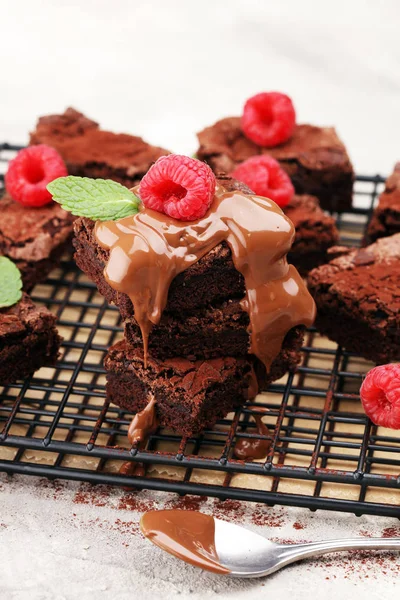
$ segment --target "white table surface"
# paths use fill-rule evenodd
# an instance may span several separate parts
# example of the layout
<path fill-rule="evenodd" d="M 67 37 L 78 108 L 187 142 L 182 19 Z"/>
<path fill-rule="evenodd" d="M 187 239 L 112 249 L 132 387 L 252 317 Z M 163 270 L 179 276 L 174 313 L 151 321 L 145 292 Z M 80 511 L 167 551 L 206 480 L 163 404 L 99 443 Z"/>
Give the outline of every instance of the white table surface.
<path fill-rule="evenodd" d="M 263 90 L 283 90 L 294 98 L 299 121 L 336 126 L 348 149 L 358 172 L 387 174 L 400 156 L 400 49 L 399 38 L 400 4 L 397 0 L 322 1 L 191 0 L 100 0 L 94 1 L 2 0 L 0 24 L 1 74 L 0 115 L 0 140 L 24 143 L 38 115 L 61 111 L 70 104 L 99 121 L 105 128 L 139 134 L 149 141 L 186 154 L 196 149 L 195 132 L 223 116 L 239 114 L 246 97 Z M 369 598 L 398 598 L 399 557 L 326 559 L 293 567 L 267 580 L 249 581 L 229 580 L 209 575 L 182 564 L 152 548 L 136 532 L 140 512 L 132 509 L 133 503 L 121 502 L 124 491 L 104 492 L 104 502 L 76 503 L 79 484 L 48 484 L 35 479 L 1 477 L 0 486 L 0 598 L 18 600 L 137 598 L 269 598 L 275 593 L 281 598 L 309 598 L 314 592 L 327 599 L 367 594 Z M 400 536 L 399 522 L 395 519 L 368 517 L 280 508 L 271 509 L 270 526 L 258 527 L 252 521 L 254 505 L 244 505 L 243 523 L 275 538 L 292 540 L 359 535 L 378 535 L 393 526 Z M 165 503 L 164 495 L 141 492 L 139 499 L 159 507 Z M 209 501 L 201 510 L 215 511 L 215 501 Z M 293 528 L 295 522 L 303 523 L 305 530 Z"/>

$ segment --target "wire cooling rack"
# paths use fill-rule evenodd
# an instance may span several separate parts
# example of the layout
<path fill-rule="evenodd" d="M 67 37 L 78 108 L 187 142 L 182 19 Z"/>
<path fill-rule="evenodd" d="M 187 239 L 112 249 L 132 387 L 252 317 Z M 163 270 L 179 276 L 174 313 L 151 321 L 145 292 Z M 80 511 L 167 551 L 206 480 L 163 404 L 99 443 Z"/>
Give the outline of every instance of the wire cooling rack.
<path fill-rule="evenodd" d="M 132 415 L 107 402 L 105 391 L 105 373 L 102 365 L 107 349 L 122 336 L 118 310 L 106 304 L 93 285 L 76 267 L 71 259 L 66 259 L 44 284 L 35 287 L 31 297 L 57 315 L 60 333 L 64 338 L 61 357 L 56 367 L 42 369 L 26 380 L 0 389 L 0 470 L 5 472 L 68 479 L 126 487 L 151 489 L 285 505 L 381 515 L 400 516 L 400 433 L 374 426 L 363 413 L 358 394 L 363 375 L 372 365 L 353 354 L 344 351 L 312 329 L 308 331 L 302 351 L 302 362 L 295 373 L 290 373 L 256 398 L 259 409 L 269 409 L 261 413 L 272 434 L 271 450 L 265 461 L 244 462 L 233 459 L 233 446 L 242 438 L 260 438 L 250 417 L 257 409 L 244 406 L 196 438 L 184 439 L 165 429 L 160 429 L 150 440 L 146 450 L 140 451 L 129 446 L 126 434 Z M 359 244 L 384 178 L 361 176 L 357 178 L 354 211 L 337 217 L 343 244 Z M 146 464 L 146 475 L 140 477 L 120 475 L 119 470 L 124 461 L 140 462 Z M 4 145 L 0 149 L 3 168 L 16 147 Z"/>

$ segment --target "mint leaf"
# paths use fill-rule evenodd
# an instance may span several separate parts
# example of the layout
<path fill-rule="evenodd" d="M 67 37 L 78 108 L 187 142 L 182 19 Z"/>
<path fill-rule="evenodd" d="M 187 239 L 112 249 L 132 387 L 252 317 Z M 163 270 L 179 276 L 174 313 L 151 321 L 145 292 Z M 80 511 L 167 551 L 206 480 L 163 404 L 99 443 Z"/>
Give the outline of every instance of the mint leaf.
<path fill-rule="evenodd" d="M 0 308 L 8 307 L 17 303 L 22 298 L 22 281 L 20 271 L 12 261 L 6 257 L 0 257 Z"/>
<path fill-rule="evenodd" d="M 66 210 L 77 216 L 87 217 L 93 220 L 117 220 L 137 213 L 141 200 L 128 189 L 120 184 L 111 180 L 93 179 L 85 177 L 68 176 L 59 178 L 48 184 L 47 189 L 53 196 L 53 200 L 59 203 Z"/>

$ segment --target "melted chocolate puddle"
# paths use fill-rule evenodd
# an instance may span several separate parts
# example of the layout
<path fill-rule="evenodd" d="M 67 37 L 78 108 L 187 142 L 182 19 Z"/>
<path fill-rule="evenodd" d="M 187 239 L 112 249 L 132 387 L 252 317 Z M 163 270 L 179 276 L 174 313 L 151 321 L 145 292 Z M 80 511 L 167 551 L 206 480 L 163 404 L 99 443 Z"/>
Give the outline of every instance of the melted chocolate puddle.
<path fill-rule="evenodd" d="M 159 426 L 159 424 L 156 412 L 156 401 L 152 398 L 145 408 L 140 412 L 135 415 L 128 429 L 128 438 L 131 445 L 136 447 L 140 450 L 144 449 L 150 436 L 155 433 Z M 147 471 L 144 463 L 128 461 L 121 465 L 119 472 L 121 475 L 130 476 L 143 477 Z"/>
<path fill-rule="evenodd" d="M 175 556 L 195 566 L 220 574 L 229 574 L 229 570 L 220 564 L 215 545 L 215 526 L 214 517 L 195 511 L 171 510 L 147 511 L 141 518 L 140 525 L 143 534 L 155 544 Z"/>
<path fill-rule="evenodd" d="M 149 335 L 153 325 L 159 323 L 167 301 L 170 284 L 177 275 L 195 263 L 220 243 L 224 241 L 229 245 L 235 267 L 245 278 L 246 294 L 242 302 L 242 308 L 248 312 L 250 320 L 251 353 L 255 354 L 268 369 L 280 351 L 284 337 L 291 328 L 297 325 L 311 325 L 315 316 L 315 305 L 302 279 L 295 268 L 287 263 L 286 256 L 291 247 L 295 234 L 293 225 L 276 204 L 265 198 L 236 191 L 230 192 L 218 186 L 212 206 L 202 219 L 191 222 L 183 222 L 143 207 L 137 215 L 114 221 L 96 223 L 95 234 L 99 245 L 111 251 L 104 273 L 106 281 L 117 291 L 127 294 L 133 303 L 135 318 L 141 328 L 146 362 Z"/>

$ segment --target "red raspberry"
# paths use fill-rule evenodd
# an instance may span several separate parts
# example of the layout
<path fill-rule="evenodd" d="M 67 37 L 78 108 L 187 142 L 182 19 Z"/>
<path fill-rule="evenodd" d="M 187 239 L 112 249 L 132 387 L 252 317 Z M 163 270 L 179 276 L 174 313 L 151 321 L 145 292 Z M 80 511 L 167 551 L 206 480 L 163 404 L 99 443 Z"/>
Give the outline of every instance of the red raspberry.
<path fill-rule="evenodd" d="M 245 104 L 241 124 L 242 129 L 245 135 L 259 146 L 270 147 L 276 146 L 286 141 L 292 136 L 295 126 L 296 117 L 294 107 L 291 100 L 287 95 L 277 92 L 260 93 L 250 98 Z"/>
<path fill-rule="evenodd" d="M 140 184 L 139 193 L 141 200 L 146 207 L 165 214 L 173 218 L 185 221 L 190 221 L 198 219 L 204 216 L 211 204 L 215 193 L 216 179 L 211 169 L 204 162 L 185 156 L 171 154 L 158 159 L 143 178 Z"/>
<path fill-rule="evenodd" d="M 46 188 L 47 184 L 59 177 L 68 175 L 64 161 L 54 148 L 44 145 L 36 145 L 20 150 L 17 155 L 9 164 L 8 170 L 5 176 L 6 187 L 9 193 L 14 200 L 26 206 L 35 207 L 40 207 L 52 201 L 52 197 Z"/>
<path fill-rule="evenodd" d="M 239 164 L 231 174 L 231 176 L 245 183 L 255 194 L 269 198 L 282 208 L 289 203 L 294 194 L 294 188 L 289 177 L 281 167 L 277 161 L 271 157 L 266 155 L 252 157 Z"/>
<path fill-rule="evenodd" d="M 367 375 L 361 386 L 360 395 L 365 412 L 374 424 L 393 429 L 400 429 L 400 364 L 386 364 L 372 369 Z"/>

